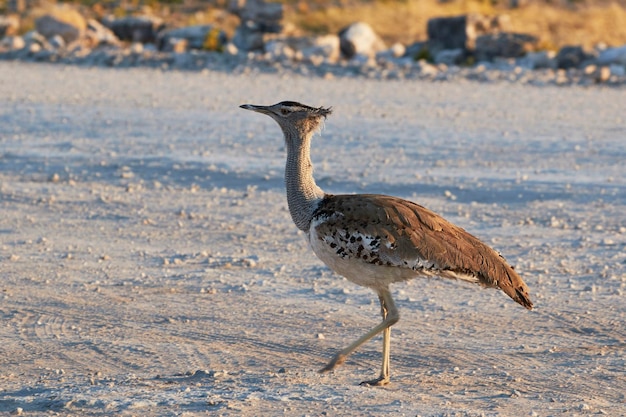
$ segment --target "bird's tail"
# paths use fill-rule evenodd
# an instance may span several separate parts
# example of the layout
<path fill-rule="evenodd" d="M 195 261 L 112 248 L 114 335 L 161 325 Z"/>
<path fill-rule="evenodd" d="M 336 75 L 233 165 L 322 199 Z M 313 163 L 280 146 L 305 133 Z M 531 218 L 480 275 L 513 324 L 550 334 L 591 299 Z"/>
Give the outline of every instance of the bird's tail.
<path fill-rule="evenodd" d="M 505 265 L 505 272 L 501 278 L 497 281 L 497 286 L 515 301 L 526 308 L 530 310 L 534 307 L 529 295 L 529 290 L 527 286 L 520 276 L 516 273 L 512 267 Z"/>

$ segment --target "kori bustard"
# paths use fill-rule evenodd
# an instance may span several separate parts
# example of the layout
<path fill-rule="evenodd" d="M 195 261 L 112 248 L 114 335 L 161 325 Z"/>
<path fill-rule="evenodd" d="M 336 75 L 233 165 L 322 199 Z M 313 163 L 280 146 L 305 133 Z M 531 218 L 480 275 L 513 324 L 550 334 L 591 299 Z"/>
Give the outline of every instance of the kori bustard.
<path fill-rule="evenodd" d="M 522 279 L 497 252 L 463 229 L 447 221 L 433 212 L 413 202 L 391 196 L 370 194 L 334 195 L 326 193 L 315 183 L 310 155 L 311 138 L 331 112 L 330 108 L 312 107 L 291 101 L 285 101 L 269 106 L 244 104 L 239 107 L 270 116 L 282 129 L 287 151 L 285 178 L 287 198 L 290 214 L 297 227 L 304 232 L 315 255 L 334 271 L 359 285 L 369 287 L 378 294 L 383 321 L 337 354 L 320 372 L 329 371 L 344 362 L 347 357 L 361 345 L 379 333 L 383 332 L 382 365 L 379 377 L 362 383 L 370 385 L 384 385 L 389 383 L 390 339 L 390 327 L 398 321 L 399 314 L 389 289 L 390 284 L 422 276 L 437 276 L 458 279 L 500 289 L 515 301 L 528 309 L 533 309 L 528 288 Z"/>

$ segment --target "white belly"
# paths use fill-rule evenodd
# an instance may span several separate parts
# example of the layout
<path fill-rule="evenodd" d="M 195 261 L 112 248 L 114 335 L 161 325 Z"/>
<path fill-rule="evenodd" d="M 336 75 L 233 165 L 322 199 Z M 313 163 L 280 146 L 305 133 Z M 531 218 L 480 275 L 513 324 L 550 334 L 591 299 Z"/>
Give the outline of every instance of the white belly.
<path fill-rule="evenodd" d="M 316 256 L 331 269 L 356 284 L 374 289 L 387 289 L 389 285 L 395 282 L 405 281 L 420 275 L 427 275 L 414 270 L 391 266 L 380 265 L 369 263 L 360 258 L 349 256 L 341 256 L 337 255 L 336 250 L 332 248 L 326 243 L 319 239 L 313 230 L 311 230 L 309 242 Z"/>

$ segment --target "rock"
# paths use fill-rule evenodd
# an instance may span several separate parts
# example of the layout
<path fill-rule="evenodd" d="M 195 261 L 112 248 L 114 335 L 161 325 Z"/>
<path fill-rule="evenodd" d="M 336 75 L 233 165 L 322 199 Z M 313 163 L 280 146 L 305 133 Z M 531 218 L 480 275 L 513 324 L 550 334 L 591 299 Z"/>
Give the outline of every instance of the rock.
<path fill-rule="evenodd" d="M 626 67 L 626 45 L 619 47 L 607 48 L 601 51 L 596 61 L 598 65 L 613 65 L 611 64 L 621 65 L 622 67 Z"/>
<path fill-rule="evenodd" d="M 23 37 L 24 42 L 25 42 L 27 47 L 29 47 L 33 44 L 37 44 L 41 47 L 48 48 L 49 46 L 47 39 L 37 31 L 28 31 Z"/>
<path fill-rule="evenodd" d="M 595 74 L 595 78 L 597 82 L 602 83 L 603 83 L 609 80 L 611 76 L 611 71 L 609 67 L 603 66 L 599 68 L 598 68 Z"/>
<path fill-rule="evenodd" d="M 284 37 L 273 39 L 267 42 L 265 46 L 265 51 L 278 58 L 301 60 L 318 63 L 325 60 L 331 62 L 335 62 L 339 59 L 340 53 L 340 44 L 339 37 L 335 35 L 325 35 L 316 37 Z"/>
<path fill-rule="evenodd" d="M 0 41 L 2 49 L 7 49 L 11 51 L 15 51 L 23 49 L 26 47 L 26 43 L 23 37 L 19 36 L 6 36 Z"/>
<path fill-rule="evenodd" d="M 599 67 L 594 64 L 587 64 L 583 69 L 583 74 L 598 83 L 602 83 L 608 81 L 611 75 L 612 75 L 609 67 L 603 66 L 605 67 Z"/>
<path fill-rule="evenodd" d="M 14 36 L 18 33 L 20 26 L 20 21 L 18 15 L 8 15 L 6 16 L 0 16 L 0 38 L 7 36 Z"/>
<path fill-rule="evenodd" d="M 418 61 L 423 59 L 432 62 L 433 58 L 429 48 L 429 42 L 416 42 L 410 45 L 406 48 L 405 55 L 406 56 Z"/>
<path fill-rule="evenodd" d="M 282 29 L 281 21 L 283 17 L 283 5 L 279 3 L 266 3 L 262 0 L 232 0 L 229 5 L 229 10 L 240 18 L 241 22 L 234 35 L 232 42 L 239 50 L 248 51 L 259 51 L 264 49 L 265 39 L 265 34 L 270 33 L 279 33 Z"/>
<path fill-rule="evenodd" d="M 441 49 L 465 49 L 468 41 L 467 30 L 467 15 L 460 16 L 445 18 L 434 18 L 427 21 L 427 28 L 428 38 L 432 43 L 437 45 Z"/>
<path fill-rule="evenodd" d="M 31 54 L 35 54 L 40 52 L 43 48 L 42 48 L 41 44 L 37 43 L 33 43 L 27 46 L 28 50 Z"/>
<path fill-rule="evenodd" d="M 591 75 L 596 72 L 597 68 L 598 67 L 594 64 L 590 64 L 586 66 L 585 66 L 583 70 L 583 73 L 586 75 Z"/>
<path fill-rule="evenodd" d="M 498 33 L 494 34 L 480 35 L 475 42 L 475 48 L 474 53 L 477 61 L 492 61 L 495 57 L 508 58 L 516 58 L 521 57 L 537 48 L 538 38 L 532 35 L 515 33 Z"/>
<path fill-rule="evenodd" d="M 86 28 L 86 21 L 78 11 L 68 6 L 57 6 L 48 13 L 35 20 L 35 30 L 47 39 L 53 38 L 56 35 L 60 35 L 67 44 L 75 41 L 81 37 Z"/>
<path fill-rule="evenodd" d="M 238 26 L 233 37 L 232 42 L 239 50 L 248 51 L 254 51 L 263 50 L 265 44 L 263 32 L 259 31 L 253 22 L 249 22 Z"/>
<path fill-rule="evenodd" d="M 309 60 L 314 56 L 319 56 L 331 62 L 336 62 L 340 56 L 340 40 L 339 36 L 331 34 L 320 36 L 307 38 L 306 44 L 300 49 L 305 60 Z"/>
<path fill-rule="evenodd" d="M 180 38 L 169 37 L 165 40 L 159 41 L 159 45 L 158 47 L 160 51 L 166 52 L 183 53 L 189 51 L 189 45 L 187 40 Z"/>
<path fill-rule="evenodd" d="M 232 42 L 228 42 L 225 47 L 225 52 L 230 55 L 236 55 L 240 52 L 239 51 L 236 45 Z"/>
<path fill-rule="evenodd" d="M 367 73 L 367 67 L 373 68 L 376 64 L 375 57 L 371 57 L 366 55 L 360 54 L 355 54 L 350 60 L 350 64 L 351 62 L 353 68 L 358 68 L 358 71 L 363 74 Z M 374 72 L 369 72 L 372 73 Z"/>
<path fill-rule="evenodd" d="M 130 46 L 129 51 L 131 52 L 130 53 L 138 55 L 142 54 L 144 51 L 144 47 L 143 43 L 137 42 L 133 42 Z"/>
<path fill-rule="evenodd" d="M 529 52 L 519 61 L 520 65 L 533 70 L 536 69 L 546 69 L 544 68 L 556 69 L 557 67 L 556 61 L 555 59 L 556 53 L 552 51 L 541 51 L 537 52 Z"/>
<path fill-rule="evenodd" d="M 391 60 L 400 58 L 406 55 L 406 48 L 403 44 L 399 43 L 395 43 L 389 48 L 376 54 L 376 60 Z"/>
<path fill-rule="evenodd" d="M 390 48 L 389 50 L 393 56 L 393 57 L 398 58 L 403 57 L 406 53 L 406 48 L 403 44 L 399 43 L 394 43 Z"/>
<path fill-rule="evenodd" d="M 439 70 L 436 66 L 429 63 L 424 60 L 420 60 L 419 62 L 418 60 L 418 68 L 421 75 L 427 77 L 434 77 L 438 74 Z"/>
<path fill-rule="evenodd" d="M 255 30 L 262 33 L 280 33 L 282 29 L 281 22 L 283 18 L 283 5 L 279 3 L 267 3 L 263 0 L 232 0 L 229 5 L 229 11 L 239 17 L 243 26 L 248 22 L 254 22 Z"/>
<path fill-rule="evenodd" d="M 577 68 L 585 61 L 590 58 L 590 55 L 586 54 L 581 46 L 564 46 L 558 53 L 555 58 L 558 68 L 561 69 Z"/>
<path fill-rule="evenodd" d="M 462 63 L 466 56 L 465 49 L 448 49 L 442 50 L 437 53 L 434 58 L 434 62 L 437 64 L 444 64 L 449 66 L 454 65 L 458 65 Z"/>
<path fill-rule="evenodd" d="M 624 77 L 626 74 L 626 67 L 622 65 L 613 64 L 609 66 L 609 67 L 611 74 L 617 77 Z"/>
<path fill-rule="evenodd" d="M 158 50 L 154 44 L 150 44 L 142 44 L 143 52 L 154 53 L 158 52 Z"/>
<path fill-rule="evenodd" d="M 198 25 L 162 31 L 159 35 L 157 41 L 158 48 L 162 50 L 166 44 L 177 44 L 181 40 L 185 40 L 189 49 L 200 49 L 216 51 L 222 51 L 227 41 L 226 33 L 212 25 Z M 175 39 L 179 41 L 170 42 L 170 39 Z"/>
<path fill-rule="evenodd" d="M 385 50 L 386 46 L 382 40 L 367 23 L 362 22 L 358 22 L 350 25 L 339 32 L 340 48 L 342 55 L 349 59 L 359 55 L 367 57 L 373 57 L 378 52 Z"/>
<path fill-rule="evenodd" d="M 509 19 L 507 15 L 496 16 L 490 18 L 475 13 L 471 14 L 452 17 L 432 18 L 427 23 L 427 30 L 429 42 L 431 50 L 436 52 L 445 49 L 466 49 L 473 50 L 475 41 L 478 36 L 486 34 L 495 33 L 507 30 L 509 23 Z"/>
<path fill-rule="evenodd" d="M 184 69 L 188 69 L 193 68 L 193 62 L 194 58 L 192 54 L 188 52 L 181 53 L 173 53 L 173 60 L 172 65 L 177 68 Z M 179 259 L 175 259 L 175 263 L 183 261 Z"/>
<path fill-rule="evenodd" d="M 48 40 L 50 45 L 53 49 L 60 49 L 65 48 L 66 44 L 63 38 L 59 35 L 54 36 Z"/>
<path fill-rule="evenodd" d="M 123 41 L 127 41 L 145 43 L 151 43 L 155 42 L 158 34 L 165 26 L 162 19 L 156 17 L 144 15 L 145 16 L 130 16 L 119 18 L 106 17 L 102 23 L 114 33 L 117 38 Z"/>
<path fill-rule="evenodd" d="M 80 31 L 73 26 L 58 20 L 54 16 L 46 15 L 36 19 L 36 31 L 47 38 L 52 38 L 58 35 L 70 42 L 78 39 L 80 35 Z"/>
<path fill-rule="evenodd" d="M 305 61 L 317 65 L 325 60 L 332 61 L 336 61 L 339 54 L 339 41 L 337 37 L 332 35 L 317 37 L 281 37 L 272 39 L 266 42 L 265 46 L 265 50 L 271 59 Z"/>
<path fill-rule="evenodd" d="M 295 54 L 295 50 L 288 44 L 287 39 L 274 39 L 269 41 L 265 44 L 264 49 L 267 54 L 270 54 L 272 59 L 290 59 L 294 58 Z"/>
<path fill-rule="evenodd" d="M 93 19 L 87 19 L 87 27 L 85 33 L 85 38 L 91 47 L 95 47 L 101 45 L 115 46 L 119 46 L 120 42 L 116 35 L 113 32 L 113 31 L 99 22 Z"/>

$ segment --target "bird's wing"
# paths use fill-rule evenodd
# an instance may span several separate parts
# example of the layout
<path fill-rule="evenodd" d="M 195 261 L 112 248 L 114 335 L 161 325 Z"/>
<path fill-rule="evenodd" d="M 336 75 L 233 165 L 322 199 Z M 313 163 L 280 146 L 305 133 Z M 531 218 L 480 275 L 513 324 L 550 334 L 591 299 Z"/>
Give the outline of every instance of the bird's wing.
<path fill-rule="evenodd" d="M 322 201 L 314 216 L 313 222 L 317 237 L 335 250 L 337 256 L 359 258 L 364 262 L 385 266 L 404 268 L 439 275 L 467 279 L 489 287 L 497 287 L 526 308 L 532 308 L 527 286 L 519 276 L 498 253 L 469 233 L 422 206 L 403 199 L 381 195 L 328 195 Z"/>

